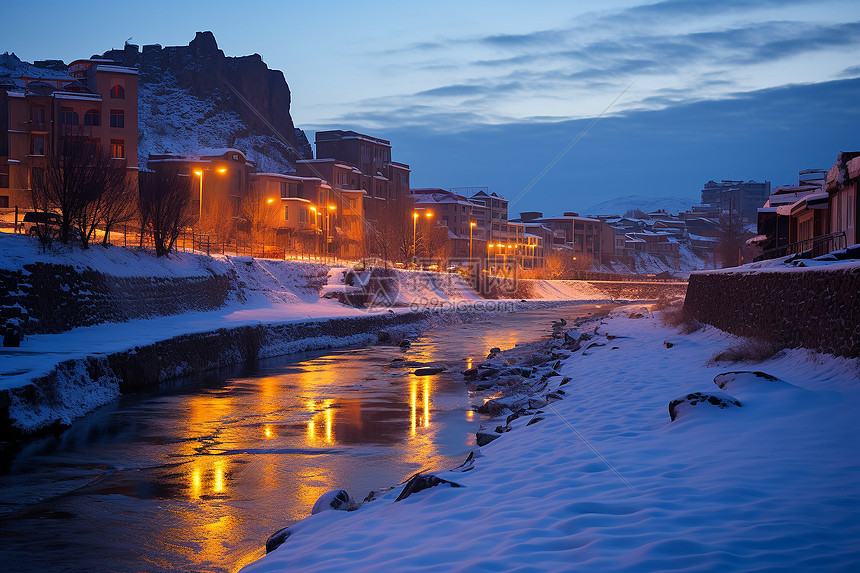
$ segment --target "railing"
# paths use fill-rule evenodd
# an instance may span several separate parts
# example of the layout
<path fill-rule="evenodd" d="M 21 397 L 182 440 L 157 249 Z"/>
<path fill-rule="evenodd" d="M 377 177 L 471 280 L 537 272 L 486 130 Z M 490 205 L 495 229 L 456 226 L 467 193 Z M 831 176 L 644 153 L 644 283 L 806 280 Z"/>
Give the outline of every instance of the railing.
<path fill-rule="evenodd" d="M 767 260 L 795 254 L 803 253 L 805 258 L 812 258 L 827 254 L 833 251 L 843 249 L 847 246 L 846 232 L 842 231 L 803 240 L 767 250 L 755 258 L 755 261 Z"/>

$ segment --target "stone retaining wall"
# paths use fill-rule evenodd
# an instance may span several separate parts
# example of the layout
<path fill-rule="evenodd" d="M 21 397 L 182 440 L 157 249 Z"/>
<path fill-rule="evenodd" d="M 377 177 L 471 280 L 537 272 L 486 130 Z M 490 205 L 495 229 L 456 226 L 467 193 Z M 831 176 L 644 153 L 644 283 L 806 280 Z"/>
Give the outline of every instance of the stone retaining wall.
<path fill-rule="evenodd" d="M 376 341 L 379 330 L 415 329 L 423 327 L 422 323 L 430 319 L 430 312 L 387 313 L 314 322 L 248 326 L 180 336 L 105 356 L 90 357 L 62 362 L 49 374 L 36 379 L 23 387 L 0 391 L 0 439 L 6 439 L 59 425 L 65 424 L 114 399 L 119 395 L 153 388 L 166 381 L 255 360 L 309 350 L 367 344 Z"/>
<path fill-rule="evenodd" d="M 690 278 L 684 308 L 690 317 L 733 334 L 774 342 L 789 347 L 800 346 L 841 356 L 852 357 L 860 356 L 860 267 L 839 270 L 799 269 L 788 272 L 742 272 L 694 273 Z"/>
<path fill-rule="evenodd" d="M 0 269 L 0 290 L 4 299 L 0 304 L 0 326 L 10 319 L 18 319 L 25 334 L 49 334 L 62 332 L 77 327 L 107 322 L 123 322 L 133 319 L 176 314 L 192 310 L 203 311 L 218 308 L 225 303 L 231 289 L 232 278 L 228 275 L 216 275 L 196 277 L 121 277 L 111 276 L 88 269 L 77 269 L 72 266 L 47 263 L 24 264 L 24 270 L 15 271 Z"/>

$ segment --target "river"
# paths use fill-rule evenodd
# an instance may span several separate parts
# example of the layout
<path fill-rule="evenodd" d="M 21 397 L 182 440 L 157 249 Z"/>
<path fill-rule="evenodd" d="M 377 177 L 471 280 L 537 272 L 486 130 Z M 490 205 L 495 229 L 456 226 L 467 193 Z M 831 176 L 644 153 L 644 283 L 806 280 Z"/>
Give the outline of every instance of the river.
<path fill-rule="evenodd" d="M 505 313 L 488 313 L 464 324 L 450 325 L 423 333 L 406 353 L 391 345 L 311 353 L 267 360 L 209 376 L 162 385 L 158 392 L 126 396 L 74 422 L 69 428 L 13 449 L 5 448 L 0 459 L 0 564 L 9 571 L 232 571 L 263 555 L 267 535 L 307 516 L 318 496 L 332 489 L 346 489 L 353 498 L 361 500 L 372 490 L 397 484 L 419 470 L 445 469 L 458 465 L 472 448 L 481 417 L 470 410 L 469 393 L 460 373 L 472 361 L 482 361 L 491 347 L 509 348 L 550 334 L 550 321 L 562 316 L 570 320 L 597 311 L 595 306 L 566 306 Z M 397 356 L 421 362 L 447 362 L 452 370 L 430 378 L 413 376 L 410 369 L 388 367 Z"/>

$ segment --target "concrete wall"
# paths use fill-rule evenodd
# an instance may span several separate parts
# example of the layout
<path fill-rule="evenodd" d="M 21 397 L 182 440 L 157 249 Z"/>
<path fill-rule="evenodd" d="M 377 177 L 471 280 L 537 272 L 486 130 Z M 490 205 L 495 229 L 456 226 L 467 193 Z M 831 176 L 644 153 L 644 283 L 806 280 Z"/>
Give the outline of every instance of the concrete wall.
<path fill-rule="evenodd" d="M 691 317 L 733 334 L 770 341 L 790 347 L 800 346 L 841 356 L 854 357 L 860 356 L 860 266 L 836 270 L 798 269 L 787 272 L 738 272 L 694 273 L 690 278 L 684 307 Z"/>

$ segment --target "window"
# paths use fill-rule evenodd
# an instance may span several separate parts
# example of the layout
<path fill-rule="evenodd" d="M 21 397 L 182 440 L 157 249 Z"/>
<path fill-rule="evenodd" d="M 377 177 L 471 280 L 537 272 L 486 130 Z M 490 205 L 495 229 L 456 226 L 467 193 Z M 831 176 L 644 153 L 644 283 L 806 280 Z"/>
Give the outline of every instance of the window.
<path fill-rule="evenodd" d="M 7 195 L 3 195 L 5 196 L 0 196 L 0 208 L 8 208 L 9 206 L 9 196 Z"/>
<path fill-rule="evenodd" d="M 351 209 L 355 209 L 356 207 L 356 199 L 354 198 L 348 198 L 349 206 Z"/>
<path fill-rule="evenodd" d="M 84 126 L 100 126 L 100 114 L 98 110 L 94 109 L 90 109 L 85 113 L 84 120 Z"/>
<path fill-rule="evenodd" d="M 290 206 L 286 205 L 284 207 L 284 220 L 287 221 L 289 220 L 289 207 Z"/>
<path fill-rule="evenodd" d="M 41 156 L 45 155 L 45 136 L 33 136 L 31 140 L 31 147 L 30 151 L 31 155 L 36 155 Z"/>
<path fill-rule="evenodd" d="M 37 124 L 44 124 L 46 115 L 46 107 L 32 107 L 31 110 L 31 119 L 32 123 Z"/>
<path fill-rule="evenodd" d="M 77 113 L 72 108 L 68 107 L 62 107 L 60 113 L 60 123 L 63 125 L 79 125 L 79 117 Z"/>
<path fill-rule="evenodd" d="M 124 128 L 124 110 L 120 109 L 110 109 L 110 127 L 115 128 Z"/>
<path fill-rule="evenodd" d="M 110 97 L 113 99 L 125 99 L 125 91 L 123 86 L 117 84 L 112 86 L 110 93 Z"/>
<path fill-rule="evenodd" d="M 117 159 L 125 158 L 125 154 L 124 139 L 110 139 L 110 154 L 111 158 L 119 158 Z"/>
<path fill-rule="evenodd" d="M 307 223 L 308 221 L 308 213 L 307 209 L 303 208 L 302 207 L 299 211 L 299 221 L 302 223 Z"/>
<path fill-rule="evenodd" d="M 282 199 L 287 198 L 289 197 L 288 192 L 288 183 L 286 182 L 280 182 L 280 195 Z M 289 218 L 285 214 L 285 219 Z"/>
<path fill-rule="evenodd" d="M 289 183 L 289 197 L 299 197 L 299 184 L 297 183 Z"/>
<path fill-rule="evenodd" d="M 348 183 L 348 175 L 345 173 L 339 172 L 337 178 L 337 184 L 342 187 L 345 187 Z"/>

